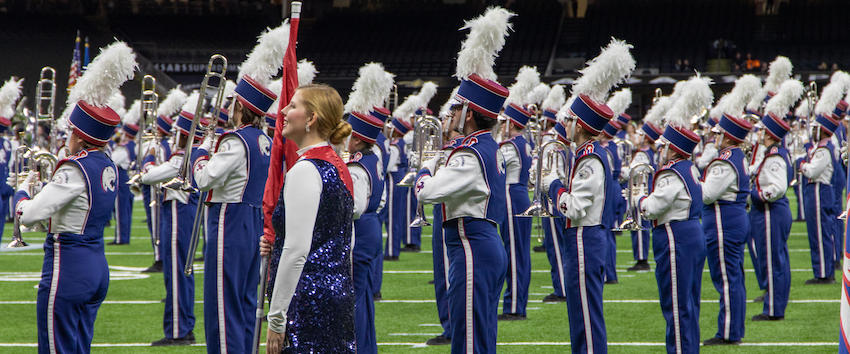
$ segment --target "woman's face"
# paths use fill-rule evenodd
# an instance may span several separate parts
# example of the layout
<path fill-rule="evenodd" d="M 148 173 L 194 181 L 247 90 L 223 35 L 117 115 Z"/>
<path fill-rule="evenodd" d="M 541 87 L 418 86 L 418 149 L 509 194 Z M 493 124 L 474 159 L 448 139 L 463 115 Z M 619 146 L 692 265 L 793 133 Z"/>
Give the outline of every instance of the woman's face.
<path fill-rule="evenodd" d="M 282 130 L 283 136 L 289 139 L 300 140 L 306 133 L 306 127 L 311 117 L 304 104 L 301 96 L 300 91 L 296 91 L 290 102 L 281 112 L 283 115 L 283 125 Z M 311 131 L 316 128 L 311 125 Z"/>

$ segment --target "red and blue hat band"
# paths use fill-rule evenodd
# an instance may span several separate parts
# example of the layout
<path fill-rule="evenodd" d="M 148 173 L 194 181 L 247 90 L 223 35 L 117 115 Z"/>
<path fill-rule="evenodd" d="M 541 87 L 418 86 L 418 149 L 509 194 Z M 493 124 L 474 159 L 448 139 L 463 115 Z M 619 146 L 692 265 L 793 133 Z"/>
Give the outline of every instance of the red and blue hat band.
<path fill-rule="evenodd" d="M 645 136 L 649 137 L 651 141 L 655 141 L 660 138 L 661 134 L 655 126 L 650 123 L 646 122 L 646 124 L 645 122 L 641 128 L 641 129 L 645 134 Z"/>
<path fill-rule="evenodd" d="M 484 79 L 477 75 L 473 74 L 467 80 L 461 80 L 458 90 L 457 96 L 462 101 L 466 101 L 472 109 L 491 119 L 497 119 L 499 113 L 507 97 L 509 92 L 506 88 L 491 80 Z"/>
<path fill-rule="evenodd" d="M 267 114 L 265 116 L 265 120 L 268 126 L 272 128 L 275 128 L 276 126 L 276 118 Z"/>
<path fill-rule="evenodd" d="M 169 118 L 161 115 L 157 117 L 156 122 L 157 128 L 162 134 L 167 135 L 171 135 L 171 126 L 174 122 Z"/>
<path fill-rule="evenodd" d="M 391 113 L 386 109 L 382 107 L 374 107 L 374 109 L 369 113 L 374 117 L 379 119 L 383 122 L 386 122 L 390 117 Z"/>
<path fill-rule="evenodd" d="M 128 136 L 133 137 L 138 133 L 139 129 L 140 128 L 136 125 L 132 124 L 124 124 L 122 128 L 123 130 Z"/>
<path fill-rule="evenodd" d="M 107 107 L 101 108 L 91 107 L 95 114 L 90 113 L 80 105 L 85 103 L 80 102 L 74 108 L 69 116 L 69 123 L 75 128 L 74 131 L 79 133 L 78 135 L 86 141 L 99 146 L 105 145 L 114 132 L 115 127 L 120 119 L 115 112 Z M 113 123 L 109 121 L 110 116 L 105 119 L 98 116 L 97 111 L 102 111 L 101 113 L 107 114 L 111 113 L 117 121 Z"/>
<path fill-rule="evenodd" d="M 616 135 L 620 128 L 614 124 L 620 124 L 615 121 L 610 121 L 609 123 L 605 125 L 602 132 L 605 136 L 609 138 L 613 138 Z"/>
<path fill-rule="evenodd" d="M 822 126 L 825 129 L 832 133 L 833 132 L 838 128 L 838 122 L 837 122 L 830 117 L 828 117 L 822 114 L 818 114 L 816 118 L 816 122 Z"/>
<path fill-rule="evenodd" d="M 265 114 L 277 98 L 277 95 L 266 88 L 245 74 L 239 81 L 234 91 L 239 101 L 249 109 L 254 112 L 261 115 Z"/>
<path fill-rule="evenodd" d="M 512 103 L 506 107 L 504 113 L 510 120 L 514 124 L 520 129 L 524 129 L 530 118 L 530 113 L 525 110 L 517 105 Z"/>
<path fill-rule="evenodd" d="M 177 119 L 176 126 L 179 131 L 184 135 L 188 135 L 191 130 L 191 127 L 194 116 L 190 113 L 183 111 L 182 110 Z M 203 127 L 198 123 L 195 130 L 195 137 L 198 138 L 203 137 Z"/>
<path fill-rule="evenodd" d="M 218 119 L 220 124 L 222 125 L 227 123 L 229 119 L 229 114 L 227 110 L 222 108 L 219 112 Z"/>
<path fill-rule="evenodd" d="M 412 128 L 403 122 L 398 118 L 393 118 L 392 122 L 393 128 L 394 126 L 395 131 L 403 135 L 410 131 Z"/>
<path fill-rule="evenodd" d="M 630 116 L 624 113 L 619 115 L 618 116 L 616 120 L 624 126 L 630 122 L 631 118 Z"/>
<path fill-rule="evenodd" d="M 731 116 L 724 114 L 718 123 L 720 127 L 725 131 L 727 136 L 739 142 L 744 141 L 752 127 L 745 122 Z"/>
<path fill-rule="evenodd" d="M 710 127 L 714 127 L 718 122 L 719 121 L 715 119 L 717 118 L 711 117 L 708 119 L 708 123 Z"/>
<path fill-rule="evenodd" d="M 663 134 L 664 138 L 670 142 L 670 147 L 680 154 L 690 157 L 700 140 L 699 136 L 692 132 L 686 129 L 676 128 L 668 125 Z"/>
<path fill-rule="evenodd" d="M 360 139 L 370 144 L 374 144 L 378 136 L 382 130 L 383 123 L 377 118 L 357 112 L 351 112 L 348 117 L 347 122 L 351 125 L 353 133 Z"/>
<path fill-rule="evenodd" d="M 599 134 L 613 116 L 613 112 L 606 105 L 597 103 L 585 95 L 580 95 L 574 101 L 570 108 L 570 110 L 578 119 L 579 124 L 586 129 L 595 134 Z"/>
<path fill-rule="evenodd" d="M 557 122 L 557 111 L 549 109 L 545 109 L 547 110 L 544 110 L 543 115 L 547 120 L 553 122 L 553 123 Z"/>
<path fill-rule="evenodd" d="M 783 139 L 785 135 L 789 132 L 790 126 L 780 118 L 771 113 L 769 113 L 763 117 L 761 121 L 765 128 L 768 134 L 775 138 L 779 140 Z"/>

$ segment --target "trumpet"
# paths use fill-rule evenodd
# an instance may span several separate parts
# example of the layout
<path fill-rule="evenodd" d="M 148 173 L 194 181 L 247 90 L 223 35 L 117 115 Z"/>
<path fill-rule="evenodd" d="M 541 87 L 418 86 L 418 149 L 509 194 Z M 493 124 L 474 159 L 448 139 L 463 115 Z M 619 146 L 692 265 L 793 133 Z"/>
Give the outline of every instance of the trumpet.
<path fill-rule="evenodd" d="M 203 105 L 207 91 L 212 90 L 214 94 L 210 99 L 212 104 L 211 110 L 213 119 L 207 128 L 209 133 L 214 134 L 217 126 L 218 116 L 224 101 L 224 91 L 226 80 L 225 76 L 227 64 L 227 59 L 223 56 L 219 54 L 215 54 L 210 59 L 207 73 L 204 77 L 201 87 L 200 92 L 202 96 L 198 101 L 195 114 L 185 148 L 184 163 L 183 167 L 186 173 L 181 188 L 185 191 L 197 192 L 197 189 L 191 185 L 192 176 L 190 152 L 196 128 L 200 118 L 204 114 L 203 109 Z M 203 212 L 207 193 L 202 191 L 196 209 L 191 238 L 184 273 L 187 275 L 191 275 L 193 271 L 194 257 L 199 242 L 201 225 L 203 224 Z M 217 59 L 221 61 L 222 69 L 220 73 L 212 71 L 213 62 Z M 219 80 L 216 86 L 210 85 L 209 80 L 210 77 L 217 77 Z"/>
<path fill-rule="evenodd" d="M 627 217 L 623 222 L 612 230 L 616 232 L 628 230 L 633 231 L 646 230 L 642 225 L 642 218 L 637 206 L 633 205 L 631 200 L 634 196 L 647 194 L 649 187 L 648 185 L 650 176 L 654 173 L 654 168 L 648 164 L 644 163 L 640 163 L 631 168 L 629 175 L 629 179 L 628 183 L 627 192 L 628 197 L 626 198 L 627 208 L 626 207 Z"/>
<path fill-rule="evenodd" d="M 414 134 L 418 136 L 417 145 L 417 149 L 419 156 L 418 168 L 420 168 L 424 160 L 442 156 L 443 138 L 442 121 L 433 116 L 428 115 L 424 115 L 417 120 L 417 129 Z M 421 202 L 417 200 L 416 217 L 409 225 L 411 227 L 418 227 L 431 225 L 427 220 L 424 211 L 424 206 Z"/>
<path fill-rule="evenodd" d="M 156 79 L 150 75 L 145 75 L 142 81 L 140 113 L 139 130 L 136 135 L 135 140 L 136 158 L 134 162 L 136 172 L 126 183 L 129 185 L 131 192 L 137 195 L 141 194 L 141 185 L 140 181 L 141 175 L 141 169 L 143 154 L 143 147 L 146 142 L 155 141 L 156 136 L 153 132 L 154 129 L 148 129 L 153 127 L 156 117 L 156 113 L 158 106 L 158 95 L 155 90 L 156 84 Z"/>

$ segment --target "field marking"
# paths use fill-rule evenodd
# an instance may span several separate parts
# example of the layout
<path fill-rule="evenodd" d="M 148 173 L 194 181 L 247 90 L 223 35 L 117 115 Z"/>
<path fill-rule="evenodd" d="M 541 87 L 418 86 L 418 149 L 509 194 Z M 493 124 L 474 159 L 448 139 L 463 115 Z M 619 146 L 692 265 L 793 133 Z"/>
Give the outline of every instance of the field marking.
<path fill-rule="evenodd" d="M 738 346 L 775 347 L 807 347 L 838 346 L 838 342 L 742 342 Z M 498 342 L 497 346 L 569 346 L 571 342 Z M 657 347 L 662 347 L 666 345 L 664 342 L 608 342 L 607 346 L 640 347 L 644 347 L 648 346 Z M 92 343 L 91 347 L 150 347 L 151 343 Z M 425 347 L 425 343 L 407 342 L 380 342 L 376 345 L 383 346 L 396 346 Z M 0 343 L 0 347 L 26 347 L 33 348 L 38 346 L 38 343 Z M 205 347 L 207 343 L 196 343 L 189 346 L 196 347 Z M 260 343 L 261 346 L 265 346 L 265 343 Z"/>
<path fill-rule="evenodd" d="M 433 274 L 433 270 L 384 270 L 382 274 Z M 552 270 L 544 269 L 546 270 L 540 269 L 536 270 L 532 270 L 531 273 L 550 273 Z M 792 272 L 811 272 L 813 269 L 791 269 Z M 618 273 L 622 272 L 626 272 L 627 268 L 623 267 L 624 268 L 617 268 Z M 753 273 L 755 269 L 746 269 L 745 267 L 745 272 Z M 621 276 L 628 277 L 633 277 L 634 275 L 630 276 L 626 276 L 630 274 L 625 274 Z M 706 273 L 710 271 L 707 268 L 702 271 Z M 641 273 L 652 273 L 648 271 L 638 272 Z"/>
<path fill-rule="evenodd" d="M 161 300 L 105 300 L 102 304 L 114 305 L 131 304 L 139 305 L 156 304 L 161 304 Z M 655 299 L 609 299 L 602 302 L 607 303 L 645 304 L 657 304 L 659 300 Z M 421 303 L 435 303 L 435 300 L 425 299 L 400 299 L 396 300 L 380 300 L 375 302 L 382 303 L 406 303 L 410 304 Z M 805 299 L 801 300 L 789 300 L 789 303 L 804 304 L 827 303 L 839 303 L 841 300 L 821 299 Z M 37 301 L 29 300 L 7 300 L 0 301 L 0 305 L 34 305 Z M 700 303 L 716 303 L 719 299 L 703 299 Z M 544 303 L 544 305 L 562 305 L 561 301 L 554 303 Z M 529 310 L 540 310 L 540 307 L 528 307 Z M 203 300 L 196 300 L 194 304 L 203 304 Z M 747 300 L 748 303 L 754 303 L 754 300 Z M 429 326 L 432 324 L 423 324 L 419 326 Z M 434 326 L 440 326 L 438 323 Z"/>

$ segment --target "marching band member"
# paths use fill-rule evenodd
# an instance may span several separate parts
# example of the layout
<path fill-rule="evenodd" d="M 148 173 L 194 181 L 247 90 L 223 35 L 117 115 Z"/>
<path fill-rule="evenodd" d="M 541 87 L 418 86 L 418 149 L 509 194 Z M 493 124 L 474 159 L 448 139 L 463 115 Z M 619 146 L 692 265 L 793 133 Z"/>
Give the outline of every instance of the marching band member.
<path fill-rule="evenodd" d="M 531 237 L 532 218 L 516 215 L 524 212 L 531 204 L 528 191 L 529 173 L 531 166 L 531 145 L 525 135 L 525 127 L 531 117 L 532 113 L 522 107 L 532 103 L 526 98 L 539 82 L 539 74 L 535 68 L 524 66 L 519 69 L 515 83 L 508 88 L 511 93 L 507 99 L 503 115 L 508 119 L 503 126 L 504 141 L 500 142 L 499 149 L 504 159 L 505 165 L 506 196 L 505 207 L 506 214 L 499 228 L 508 259 L 503 305 L 503 312 L 497 319 L 502 320 L 522 320 L 526 318 L 526 310 L 531 273 L 530 241 Z"/>
<path fill-rule="evenodd" d="M 749 178 L 744 161 L 745 156 L 738 144 L 743 144 L 753 124 L 732 115 L 743 111 L 743 107 L 751 96 L 761 87 L 760 80 L 751 75 L 745 75 L 738 79 L 730 95 L 729 103 L 723 107 L 723 116 L 713 130 L 718 134 L 715 140 L 719 156 L 707 165 L 703 179 L 703 232 L 706 238 L 706 254 L 713 283 L 720 296 L 720 305 L 718 317 L 718 330 L 714 337 L 705 341 L 704 345 L 731 344 L 738 344 L 744 335 L 744 326 L 746 303 L 743 268 L 743 254 L 750 227 L 746 209 L 747 198 L 749 194 Z"/>
<path fill-rule="evenodd" d="M 841 84 L 831 83 L 824 88 L 820 98 L 815 105 L 816 122 L 813 126 L 811 136 L 815 138 L 805 159 L 800 165 L 799 169 L 805 178 L 806 185 L 803 192 L 805 212 L 807 216 L 807 228 L 809 239 L 814 278 L 807 280 L 805 284 L 827 284 L 834 283 L 834 264 L 835 260 L 834 247 L 836 229 L 834 220 L 840 214 L 840 209 L 835 209 L 834 193 L 832 184 L 835 166 L 835 148 L 831 140 L 833 133 L 837 128 L 839 124 L 832 115 L 837 102 L 843 97 L 843 88 Z"/>
<path fill-rule="evenodd" d="M 662 312 L 666 322 L 666 345 L 668 353 L 699 353 L 700 340 L 699 321 L 700 293 L 705 256 L 705 243 L 700 222 L 703 207 L 702 200 L 702 188 L 699 182 L 699 172 L 689 158 L 701 138 L 689 129 L 691 117 L 698 115 L 702 108 L 710 105 L 713 98 L 709 80 L 696 77 L 688 80 L 683 93 L 664 116 L 668 124 L 663 134 L 664 146 L 660 151 L 660 167 L 656 173 L 648 196 L 637 196 L 633 199 L 638 210 L 649 220 L 653 221 L 653 252 L 656 263 L 655 271 Z"/>
<path fill-rule="evenodd" d="M 753 317 L 752 321 L 777 320 L 784 318 L 785 309 L 787 305 L 791 279 L 790 264 L 787 246 L 787 239 L 790 234 L 792 220 L 790 208 L 785 193 L 794 175 L 788 152 L 781 142 L 791 128 L 783 119 L 785 113 L 804 92 L 803 84 L 797 80 L 789 79 L 779 87 L 775 95 L 768 101 L 762 121 L 764 128 L 761 145 L 765 147 L 765 155 L 754 173 L 754 187 L 750 192 L 751 208 L 751 233 L 756 242 L 756 249 L 760 262 L 758 266 L 763 267 L 766 286 L 762 313 Z"/>
<path fill-rule="evenodd" d="M 605 278 L 605 284 L 617 284 L 618 280 L 616 272 L 616 238 L 613 229 L 619 226 L 625 206 L 625 200 L 620 193 L 622 189 L 619 184 L 622 179 L 622 160 L 618 150 L 618 145 L 612 141 L 623 127 L 619 120 L 620 115 L 624 113 L 627 108 L 631 103 L 632 98 L 631 89 L 625 88 L 613 94 L 606 104 L 612 110 L 614 119 L 612 119 L 605 125 L 599 138 L 600 145 L 608 150 L 609 163 L 616 191 L 611 194 L 614 199 L 614 225 L 609 231 L 607 242 L 608 242 L 608 252 L 606 257 Z"/>
<path fill-rule="evenodd" d="M 193 330 L 195 322 L 194 307 L 194 274 L 186 275 L 183 271 L 185 266 L 199 196 L 197 192 L 191 193 L 180 190 L 165 189 L 160 214 L 160 249 L 163 262 L 163 272 L 166 290 L 165 307 L 163 326 L 165 337 L 152 343 L 153 346 L 188 345 L 195 342 Z M 175 123 L 179 137 L 171 157 L 165 162 L 148 170 L 140 179 L 142 184 L 153 185 L 167 182 L 177 176 L 182 167 L 186 152 L 187 142 L 193 141 L 189 152 L 190 168 L 197 169 L 198 160 L 207 153 L 199 149 L 203 133 L 199 122 L 193 138 L 189 136 L 194 115 L 187 110 L 195 110 L 199 98 L 197 92 L 193 92 L 187 100 Z M 194 187 L 196 182 L 190 181 Z"/>
<path fill-rule="evenodd" d="M 446 165 L 436 170 L 437 158 L 424 161 L 415 184 L 416 195 L 421 203 L 443 204 L 443 226 L 449 265 L 449 287 L 448 291 L 452 352 L 484 353 L 496 351 L 498 300 L 505 277 L 506 253 L 496 227 L 503 222 L 506 185 L 504 159 L 491 133 L 509 91 L 492 79 L 497 78 L 492 68 L 492 60 L 501 49 L 510 26 L 508 21 L 514 14 L 502 8 L 491 7 L 481 16 L 466 22 L 463 28 L 471 30 L 461 47 L 455 76 L 461 80 L 456 98 L 462 103 L 452 107 L 451 130 L 461 131 L 465 134 L 464 142 L 449 155 Z"/>
<path fill-rule="evenodd" d="M 629 52 L 631 45 L 613 38 L 600 55 L 590 61 L 590 65 L 581 71 L 585 73 L 572 87 L 573 98 L 569 110 L 575 119 L 571 124 L 571 134 L 578 147 L 569 180 L 566 186 L 550 172 L 543 186 L 557 208 L 558 212 L 566 217 L 566 263 L 565 270 L 568 276 L 567 296 L 567 306 L 570 322 L 571 347 L 573 352 L 607 352 L 607 338 L 603 314 L 603 288 L 605 265 L 608 244 L 606 238 L 614 223 L 613 198 L 607 197 L 619 187 L 613 180 L 606 149 L 599 144 L 596 138 L 614 114 L 602 101 L 612 86 L 622 81 L 634 70 L 635 61 Z"/>
<path fill-rule="evenodd" d="M 800 172 L 800 164 L 804 161 L 807 154 L 809 142 L 807 132 L 812 130 L 805 125 L 814 108 L 809 106 L 809 98 L 807 97 L 801 100 L 794 112 L 796 120 L 792 125 L 793 132 L 795 133 L 795 138 L 791 143 L 791 156 L 796 178 L 798 179 L 796 187 L 794 189 L 797 207 L 797 213 L 794 221 L 806 221 L 803 192 L 806 184 L 804 180 L 806 178 Z"/>
<path fill-rule="evenodd" d="M 835 209 L 840 214 L 844 209 L 843 202 L 846 198 L 845 190 L 847 177 L 846 172 L 846 166 L 840 156 L 840 152 L 842 148 L 846 149 L 846 134 L 844 122 L 848 105 L 846 101 L 840 100 L 833 112 L 833 117 L 839 124 L 832 136 L 831 141 L 836 152 L 834 156 L 833 186 Z M 841 269 L 843 261 L 844 247 L 845 221 L 837 218 L 833 220 L 835 231 L 834 249 L 835 255 L 835 269 Z M 850 77 L 845 77 L 846 82 L 845 87 L 850 87 Z M 839 71 L 832 75 L 834 76 L 844 71 Z"/>
<path fill-rule="evenodd" d="M 281 110 L 284 124 L 282 134 L 299 148 L 300 157 L 288 172 L 272 221 L 275 229 L 274 252 L 280 254 L 279 267 L 270 269 L 274 282 L 268 317 L 267 349 L 268 353 L 279 353 L 283 349 L 294 352 L 319 352 L 340 353 L 356 351 L 354 316 L 355 302 L 352 273 L 353 190 L 352 179 L 345 165 L 329 144 L 338 145 L 351 133 L 351 126 L 341 119 L 343 115 L 343 105 L 338 93 L 327 85 L 308 85 L 297 89 L 289 104 Z M 261 254 L 269 254 L 273 246 L 264 238 L 261 245 Z"/>
<path fill-rule="evenodd" d="M 108 244 L 110 245 L 130 244 L 130 235 L 134 195 L 130 190 L 128 183 L 130 170 L 135 168 L 136 154 L 137 156 L 135 137 L 139 130 L 138 122 L 140 114 L 140 101 L 136 100 L 131 106 L 130 110 L 124 114 L 121 129 L 121 140 L 114 148 L 111 154 L 111 158 L 118 169 L 118 191 L 115 203 L 115 235 L 114 240 Z"/>
<path fill-rule="evenodd" d="M 116 91 L 120 85 L 132 77 L 137 65 L 133 51 L 124 42 L 116 42 L 103 49 L 71 91 L 68 98 L 68 123 L 73 132 L 69 139 L 68 147 L 73 155 L 59 162 L 50 182 L 38 194 L 31 196 L 26 190 L 30 183 L 37 182 L 36 173 L 32 170 L 16 193 L 16 212 L 22 225 L 31 225 L 48 219 L 49 228 L 44 246 L 45 254 L 41 280 L 38 287 L 37 313 L 39 353 L 90 352 L 91 344 L 97 312 L 107 293 L 109 281 L 109 270 L 104 252 L 103 231 L 110 218 L 117 191 L 117 169 L 103 149 L 120 121 L 118 114 L 106 104 L 107 97 L 101 97 L 104 92 Z"/>
<path fill-rule="evenodd" d="M 377 118 L 383 122 L 383 127 L 381 132 L 376 138 L 376 142 L 373 146 L 373 150 L 377 149 L 382 168 L 382 178 L 384 181 L 384 194 L 382 198 L 383 207 L 379 211 L 379 218 L 383 226 L 389 234 L 388 219 L 388 209 L 390 184 L 392 179 L 389 175 L 388 169 L 389 155 L 388 150 L 390 141 L 385 134 L 389 133 L 386 126 L 390 125 L 391 112 L 383 106 L 379 105 L 372 108 L 371 115 Z M 384 248 L 382 247 L 379 254 L 379 260 L 373 270 L 372 284 L 373 300 L 381 300 L 381 291 L 384 255 Z"/>
<path fill-rule="evenodd" d="M 387 171 L 391 178 L 388 188 L 388 205 L 387 240 L 384 259 L 392 261 L 398 260 L 402 240 L 412 229 L 408 226 L 412 220 L 411 207 L 407 197 L 409 187 L 402 187 L 397 185 L 407 173 L 409 163 L 405 145 L 412 143 L 409 139 L 404 139 L 413 128 L 407 120 L 396 117 L 392 119 L 393 131 L 388 152 L 388 164 Z"/>
<path fill-rule="evenodd" d="M 21 96 L 23 79 L 17 80 L 13 77 L 4 83 L 0 90 L 0 135 L 0 167 L 0 180 L 6 180 L 10 175 L 10 166 L 14 166 L 13 157 L 16 146 L 5 136 L 12 124 L 11 119 L 15 113 L 15 103 Z M 2 184 L 0 187 L 0 245 L 2 245 L 3 228 L 7 219 L 10 215 L 12 196 L 15 192 L 15 187 L 8 184 Z"/>
<path fill-rule="evenodd" d="M 354 243 L 352 252 L 355 299 L 355 328 L 358 353 L 377 353 L 377 343 L 374 324 L 374 309 L 372 285 L 373 268 L 377 266 L 382 245 L 382 228 L 378 213 L 383 195 L 384 181 L 379 157 L 372 148 L 376 138 L 383 128 L 383 122 L 372 116 L 352 111 L 347 122 L 352 126 L 352 135 L 349 139 L 347 151 L 352 154 L 347 164 L 353 182 L 354 200 Z"/>
<path fill-rule="evenodd" d="M 213 148 L 212 143 L 214 133 L 210 131 L 200 149 L 202 155 L 192 175 L 200 191 L 208 191 L 207 197 L 206 240 L 207 249 L 204 259 L 204 317 L 207 351 L 211 353 L 248 352 L 253 346 L 254 319 L 260 263 L 258 242 L 262 235 L 262 201 L 263 189 L 268 173 L 271 139 L 261 130 L 266 112 L 273 101 L 265 98 L 277 95 L 251 76 L 253 72 L 244 74 L 237 85 L 229 119 L 235 129 L 220 136 Z M 215 151 L 209 155 L 203 155 L 208 151 Z"/>

